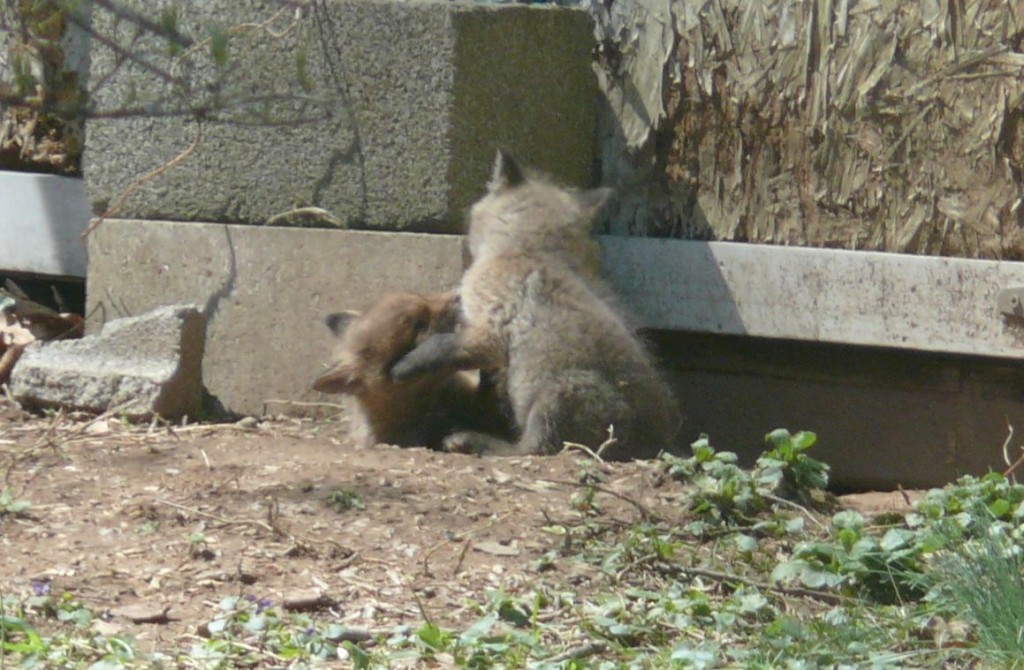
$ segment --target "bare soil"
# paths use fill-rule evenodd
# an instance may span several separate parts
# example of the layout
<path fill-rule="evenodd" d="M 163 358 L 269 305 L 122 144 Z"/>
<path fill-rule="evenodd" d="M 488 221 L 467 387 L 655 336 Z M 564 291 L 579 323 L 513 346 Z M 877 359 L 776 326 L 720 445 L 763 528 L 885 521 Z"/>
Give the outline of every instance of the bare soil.
<path fill-rule="evenodd" d="M 683 523 L 683 486 L 660 477 L 657 463 L 598 464 L 586 455 L 494 459 L 384 446 L 357 448 L 346 439 L 346 421 L 283 419 L 173 428 L 128 426 L 111 417 L 33 416 L 0 399 L 0 473 L 16 497 L 32 503 L 27 515 L 0 515 L 0 593 L 30 595 L 34 582 L 50 582 L 54 593 L 70 592 L 94 611 L 110 613 L 104 632 L 132 632 L 143 650 L 184 647 L 215 614 L 218 601 L 229 595 L 251 595 L 280 605 L 318 611 L 318 617 L 379 631 L 403 623 L 418 625 L 425 615 L 441 625 L 466 626 L 481 615 L 470 601 L 486 601 L 488 590 L 500 588 L 510 596 L 527 594 L 543 582 L 584 593 L 607 582 L 580 562 L 556 560 L 541 571 L 536 561 L 549 551 L 562 552 L 566 539 L 552 529 L 580 524 L 582 513 L 572 505 L 584 467 L 596 468 L 605 478 L 598 495 L 603 525 L 624 530 L 647 514 Z M 877 494 L 852 501 L 866 511 L 905 508 L 908 498 L 901 494 Z M 343 504 L 350 493 L 359 501 L 354 508 Z M 160 623 L 136 623 L 150 617 Z"/>

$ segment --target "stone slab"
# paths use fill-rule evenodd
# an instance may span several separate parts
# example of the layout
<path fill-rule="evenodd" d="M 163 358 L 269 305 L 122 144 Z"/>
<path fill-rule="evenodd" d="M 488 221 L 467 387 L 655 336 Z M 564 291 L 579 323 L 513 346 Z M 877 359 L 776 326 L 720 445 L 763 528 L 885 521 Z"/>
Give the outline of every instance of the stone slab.
<path fill-rule="evenodd" d="M 647 328 L 762 337 L 1013 358 L 1024 356 L 1024 314 L 1003 316 L 996 301 L 1000 290 L 1024 286 L 1024 263 L 760 245 L 607 236 L 602 239 L 602 266 L 609 281 Z"/>
<path fill-rule="evenodd" d="M 91 216 L 84 185 L 81 179 L 51 175 L 4 171 L 0 171 L 0 232 L 4 240 L 0 247 L 0 270 L 81 278 L 86 276 L 86 244 L 79 236 L 87 226 Z"/>
<path fill-rule="evenodd" d="M 208 321 L 204 374 L 207 390 L 229 411 L 247 414 L 286 411 L 299 414 L 308 408 L 269 401 L 336 401 L 309 390 L 309 383 L 330 357 L 334 342 L 322 319 L 327 313 L 345 309 L 363 309 L 385 293 L 397 290 L 434 291 L 454 288 L 463 272 L 464 245 L 462 236 L 261 227 L 257 226 L 116 220 L 107 220 L 90 236 L 87 287 L 87 331 L 92 332 L 111 319 L 144 312 L 164 304 L 197 302 Z"/>
<path fill-rule="evenodd" d="M 206 115 L 200 142 L 186 159 L 138 186 L 113 215 L 124 218 L 234 223 L 262 223 L 275 214 L 301 206 L 321 206 L 350 227 L 454 233 L 463 229 L 462 210 L 482 194 L 496 146 L 510 147 L 523 162 L 577 187 L 591 185 L 595 179 L 597 80 L 591 68 L 592 22 L 585 10 L 541 6 L 505 6 L 438 1 L 330 0 L 301 9 L 255 0 L 211 0 L 191 4 L 180 16 L 183 28 L 194 36 L 206 36 L 210 26 L 250 26 L 231 35 L 223 80 L 199 91 L 249 103 Z M 202 107 L 210 100 L 182 100 L 169 84 L 129 63 L 122 64 L 109 47 L 93 44 L 91 75 L 97 109 L 145 108 L 146 116 L 96 118 L 88 122 L 84 174 L 96 212 L 113 203 L 140 177 L 184 152 L 198 135 L 187 105 Z M 179 71 L 200 79 L 218 70 L 204 47 L 189 53 Z M 154 63 L 167 63 L 167 45 L 145 37 L 131 43 L 131 52 Z M 111 16 L 97 6 L 92 15 L 96 31 L 112 31 Z M 139 11 L 157 11 L 149 0 L 124 0 Z M 113 31 L 126 40 L 129 31 Z"/>
<path fill-rule="evenodd" d="M 14 367 L 10 382 L 11 393 L 23 404 L 36 407 L 58 407 L 95 412 L 116 411 L 119 415 L 140 418 L 157 415 L 172 421 L 189 414 L 194 419 L 203 407 L 202 371 L 205 319 L 195 306 L 171 305 L 141 315 L 113 320 L 104 325 L 100 333 L 80 339 L 30 344 Z"/>

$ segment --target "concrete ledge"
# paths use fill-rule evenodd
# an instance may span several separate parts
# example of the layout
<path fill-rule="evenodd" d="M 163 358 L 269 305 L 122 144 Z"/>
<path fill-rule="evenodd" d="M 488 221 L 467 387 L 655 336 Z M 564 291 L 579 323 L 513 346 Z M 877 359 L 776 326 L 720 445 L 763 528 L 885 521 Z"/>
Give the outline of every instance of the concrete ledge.
<path fill-rule="evenodd" d="M 987 261 L 714 242 L 603 237 L 602 266 L 606 276 L 645 327 L 658 331 L 653 337 L 685 416 L 683 443 L 707 432 L 718 447 L 739 452 L 749 464 L 763 450 L 763 435 L 777 427 L 817 431 L 821 443 L 812 455 L 832 465 L 834 484 L 848 488 L 938 486 L 966 473 L 981 474 L 1000 467 L 1007 425 L 1024 426 L 1024 371 L 1018 362 L 1024 351 L 1024 320 L 1001 314 L 997 297 L 1001 290 L 1024 285 L 1024 263 Z M 1014 454 L 1021 443 L 1018 438 L 1011 443 Z"/>
<path fill-rule="evenodd" d="M 716 242 L 614 237 L 602 237 L 602 266 L 609 281 L 648 328 L 885 347 L 926 351 L 1017 358 L 1024 354 L 1024 319 L 1002 315 L 996 300 L 1001 289 L 1024 286 L 1024 263 L 989 261 Z"/>
<path fill-rule="evenodd" d="M 85 243 L 79 237 L 87 226 L 91 215 L 84 185 L 81 179 L 40 174 L 0 171 L 0 230 L 3 240 L 0 244 L 0 270 L 82 278 L 86 273 Z"/>
<path fill-rule="evenodd" d="M 509 146 L 522 161 L 573 185 L 588 186 L 595 180 L 597 85 L 591 66 L 592 22 L 585 10 L 537 6 L 505 6 L 438 1 L 330 0 L 297 10 L 258 0 L 211 0 L 191 4 L 180 18 L 187 33 L 205 38 L 211 26 L 250 26 L 232 36 L 225 80 L 208 88 L 223 99 L 257 97 L 257 101 L 209 114 L 202 127 L 202 140 L 185 161 L 139 187 L 115 214 L 123 218 L 258 224 L 279 213 L 302 205 L 328 209 L 349 227 L 457 233 L 462 227 L 462 210 L 482 193 L 497 144 Z M 178 91 L 101 44 L 93 44 L 91 71 L 99 109 L 116 108 L 134 94 L 133 107 L 152 103 L 160 113 L 140 118 L 95 118 L 88 123 L 84 171 L 90 196 L 100 209 L 115 201 L 137 177 L 167 162 L 188 148 L 198 132 Z M 123 47 L 156 64 L 166 62 L 166 44 L 145 38 Z M 205 49 L 194 49 L 181 69 L 198 78 L 218 72 Z M 132 37 L 98 6 L 92 16 L 97 32 Z M 126 0 L 125 4 L 148 14 L 156 11 L 149 0 Z M 193 99 L 187 104 L 202 107 L 204 99 Z M 197 98 L 211 93 L 201 84 Z"/>
<path fill-rule="evenodd" d="M 274 228 L 212 224 L 107 220 L 90 236 L 87 293 L 88 332 L 94 332 L 106 321 L 120 316 L 135 315 L 165 304 L 199 303 L 208 321 L 203 376 L 207 388 L 230 412 L 263 414 L 266 399 L 297 401 L 325 400 L 307 387 L 329 356 L 334 342 L 322 320 L 329 311 L 364 308 L 385 293 L 397 290 L 436 291 L 455 287 L 463 271 L 463 238 L 459 236 Z M 301 408 L 275 405 L 268 410 L 301 412 Z"/>

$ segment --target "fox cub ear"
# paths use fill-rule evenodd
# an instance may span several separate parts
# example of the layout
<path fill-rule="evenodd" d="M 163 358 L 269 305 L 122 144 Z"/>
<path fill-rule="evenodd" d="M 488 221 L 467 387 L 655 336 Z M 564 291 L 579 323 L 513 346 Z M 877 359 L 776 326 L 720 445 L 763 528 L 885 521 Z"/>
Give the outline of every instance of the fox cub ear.
<path fill-rule="evenodd" d="M 342 311 L 344 312 L 332 313 L 327 315 L 324 320 L 325 325 L 329 328 L 334 335 L 338 337 L 342 336 L 348 327 L 352 320 L 359 316 L 359 312 L 351 311 Z"/>
<path fill-rule="evenodd" d="M 510 153 L 505 148 L 498 148 L 492 172 L 492 176 L 488 186 L 489 191 L 493 193 L 521 185 L 525 180 L 525 176 L 522 170 Z"/>
<path fill-rule="evenodd" d="M 577 192 L 576 197 L 578 203 L 584 215 L 590 217 L 595 215 L 614 193 L 614 189 L 606 187 Z"/>
<path fill-rule="evenodd" d="M 311 382 L 311 389 L 322 393 L 345 394 L 353 394 L 359 392 L 363 387 L 363 381 L 359 374 L 350 365 L 336 364 L 319 375 Z"/>

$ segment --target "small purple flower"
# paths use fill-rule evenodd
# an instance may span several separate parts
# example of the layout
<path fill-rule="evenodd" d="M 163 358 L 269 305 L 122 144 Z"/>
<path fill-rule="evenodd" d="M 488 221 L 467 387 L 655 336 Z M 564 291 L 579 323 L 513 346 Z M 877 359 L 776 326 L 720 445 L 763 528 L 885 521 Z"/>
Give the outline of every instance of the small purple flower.
<path fill-rule="evenodd" d="M 315 626 L 311 625 L 304 631 L 306 637 L 312 638 L 316 633 L 316 629 Z"/>
<path fill-rule="evenodd" d="M 50 582 L 41 580 L 37 581 L 33 580 L 31 584 L 34 595 L 39 596 L 45 596 L 51 594 L 52 587 Z"/>
<path fill-rule="evenodd" d="M 271 607 L 272 603 L 271 599 L 267 598 L 259 598 L 252 594 L 246 594 L 244 597 L 248 602 L 256 605 L 256 613 L 258 614 Z"/>

